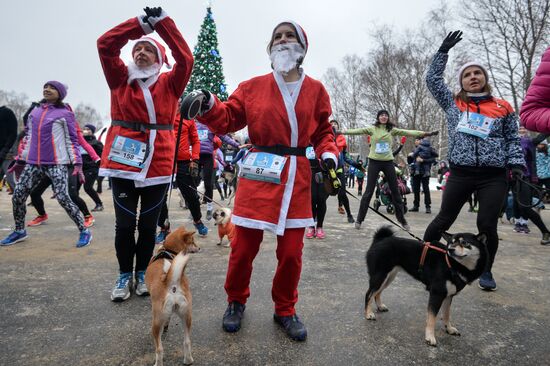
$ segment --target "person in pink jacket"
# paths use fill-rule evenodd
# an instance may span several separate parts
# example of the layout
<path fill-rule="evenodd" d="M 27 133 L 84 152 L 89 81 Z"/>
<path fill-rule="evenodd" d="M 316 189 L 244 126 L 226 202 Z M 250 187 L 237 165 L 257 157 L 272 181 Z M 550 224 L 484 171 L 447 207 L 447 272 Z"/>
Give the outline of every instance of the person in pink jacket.
<path fill-rule="evenodd" d="M 520 111 L 520 115 L 521 125 L 529 130 L 544 133 L 550 133 L 550 46 L 543 55 L 535 76 L 529 87 Z"/>

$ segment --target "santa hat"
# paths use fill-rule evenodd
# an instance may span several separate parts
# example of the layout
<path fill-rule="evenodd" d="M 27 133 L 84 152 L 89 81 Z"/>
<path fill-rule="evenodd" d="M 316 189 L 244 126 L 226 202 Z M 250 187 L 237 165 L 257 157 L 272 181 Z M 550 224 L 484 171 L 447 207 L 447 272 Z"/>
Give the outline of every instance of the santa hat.
<path fill-rule="evenodd" d="M 298 41 L 300 45 L 304 48 L 305 53 L 307 53 L 308 45 L 308 41 L 306 33 L 300 25 L 293 21 L 289 20 L 290 21 L 284 21 L 278 24 L 273 30 L 272 34 L 271 39 L 267 47 L 267 53 L 270 54 L 272 46 L 274 39 L 273 39 L 276 29 L 280 26 L 284 24 L 288 24 L 292 26 L 294 29 L 298 37 Z"/>
<path fill-rule="evenodd" d="M 480 62 L 476 61 L 472 61 L 464 64 L 459 70 L 457 74 L 458 80 L 458 85 L 461 90 L 463 88 L 462 83 L 462 77 L 465 70 L 469 67 L 475 66 L 480 68 L 483 72 L 485 76 L 486 81 L 488 81 L 488 73 L 486 69 Z"/>
<path fill-rule="evenodd" d="M 63 100 L 66 97 L 67 93 L 68 86 L 58 81 L 50 80 L 52 81 L 48 81 L 43 85 L 49 85 L 53 87 L 58 91 L 59 95 L 59 100 Z"/>
<path fill-rule="evenodd" d="M 156 49 L 157 53 L 157 57 L 159 61 L 159 64 L 166 64 L 167 68 L 171 68 L 171 66 L 168 61 L 168 59 L 166 53 L 165 47 L 156 40 L 150 37 L 145 36 L 137 40 L 132 49 L 132 57 L 133 57 L 135 49 L 138 44 L 142 42 L 146 42 L 152 45 Z"/>

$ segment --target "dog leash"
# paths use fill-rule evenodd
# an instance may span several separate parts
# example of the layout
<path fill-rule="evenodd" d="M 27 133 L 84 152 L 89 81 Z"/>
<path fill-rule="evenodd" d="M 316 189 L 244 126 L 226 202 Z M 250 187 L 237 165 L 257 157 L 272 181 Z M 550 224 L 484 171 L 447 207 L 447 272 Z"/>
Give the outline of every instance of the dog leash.
<path fill-rule="evenodd" d="M 412 237 L 422 242 L 424 242 L 423 240 L 405 228 L 400 224 L 383 214 L 369 205 L 367 207 L 386 220 L 399 228 L 404 231 Z M 348 195 L 354 198 L 358 201 L 361 202 L 361 200 L 346 189 L 342 187 L 340 188 L 345 190 L 343 191 Z"/>
<path fill-rule="evenodd" d="M 532 208 L 538 205 L 543 202 L 543 198 L 544 194 L 549 192 L 550 190 L 546 188 L 538 186 L 518 177 L 514 179 L 516 179 L 516 183 L 513 189 L 513 193 L 515 194 L 515 199 L 519 206 L 526 208 Z M 538 199 L 535 203 L 528 204 L 526 205 L 521 202 L 519 196 L 520 184 L 524 184 L 532 189 L 537 193 L 534 196 Z"/>

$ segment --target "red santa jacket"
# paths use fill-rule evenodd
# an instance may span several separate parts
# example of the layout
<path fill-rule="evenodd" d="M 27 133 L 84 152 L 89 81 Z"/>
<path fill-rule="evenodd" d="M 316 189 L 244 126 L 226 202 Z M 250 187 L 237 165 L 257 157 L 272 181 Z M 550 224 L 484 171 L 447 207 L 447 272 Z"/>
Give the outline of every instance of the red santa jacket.
<path fill-rule="evenodd" d="M 193 160 L 198 161 L 200 152 L 200 140 L 198 136 L 197 129 L 194 120 L 183 120 L 182 125 L 179 145 L 178 150 L 177 160 L 179 161 L 183 160 L 186 161 Z M 177 138 L 180 117 L 179 112 L 175 119 L 174 126 L 174 136 Z"/>
<path fill-rule="evenodd" d="M 193 57 L 190 49 L 171 18 L 167 16 L 155 24 L 155 30 L 169 47 L 175 60 L 175 64 L 171 71 L 150 78 L 145 81 L 135 80 L 128 85 L 128 69 L 120 58 L 120 50 L 128 41 L 137 39 L 145 34 L 138 18 L 131 19 L 115 27 L 100 37 L 97 42 L 99 55 L 111 94 L 111 119 L 148 124 L 173 124 L 176 115 L 177 103 L 189 79 L 193 64 Z M 159 130 L 147 129 L 145 133 L 120 126 L 111 126 L 108 131 L 99 174 L 103 176 L 116 177 L 134 180 L 137 187 L 169 183 L 174 159 L 175 139 L 173 130 Z M 117 135 L 148 143 L 149 153 L 142 168 L 133 167 L 107 159 L 114 141 Z"/>
<path fill-rule="evenodd" d="M 251 143 L 258 146 L 268 146 L 281 145 L 291 147 L 306 147 L 312 143 L 318 157 L 336 159 L 338 152 L 328 118 L 331 113 L 329 96 L 321 83 L 303 74 L 292 97 L 282 77 L 275 72 L 241 83 L 235 92 L 223 103 L 218 100 L 210 111 L 198 119 L 206 124 L 217 134 L 224 134 L 237 131 L 247 126 Z M 235 224 L 250 228 L 267 230 L 282 236 L 286 228 L 299 228 L 313 225 L 310 188 L 311 174 L 308 159 L 304 156 L 288 156 L 281 177 L 281 184 L 265 182 L 241 178 L 239 182 L 232 219 Z"/>

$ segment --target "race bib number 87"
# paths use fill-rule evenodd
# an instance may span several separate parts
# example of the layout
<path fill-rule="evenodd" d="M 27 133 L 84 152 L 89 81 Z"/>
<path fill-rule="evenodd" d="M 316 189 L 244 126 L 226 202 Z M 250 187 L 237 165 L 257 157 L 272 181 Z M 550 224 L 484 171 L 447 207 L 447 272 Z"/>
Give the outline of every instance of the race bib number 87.
<path fill-rule="evenodd" d="M 263 152 L 252 152 L 247 155 L 243 161 L 241 166 L 240 175 L 248 179 L 269 182 L 279 184 L 281 183 L 281 174 L 287 159 L 286 157 Z"/>

